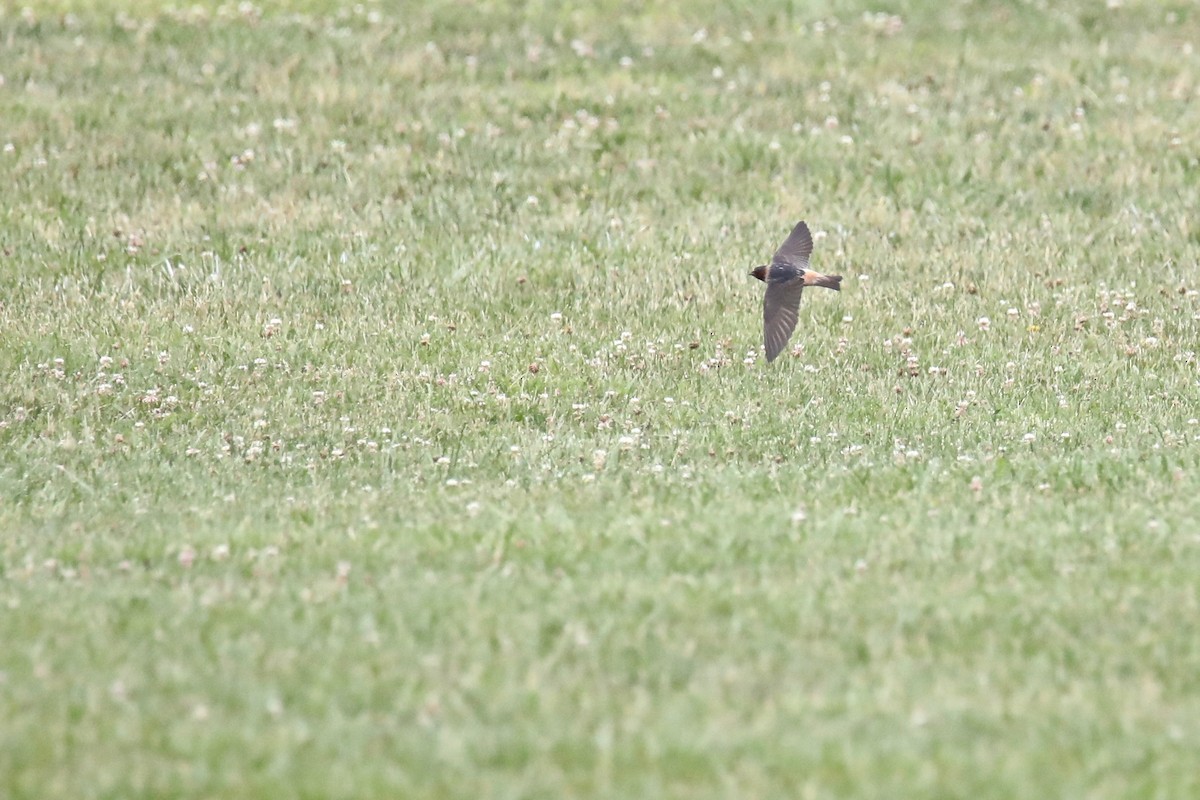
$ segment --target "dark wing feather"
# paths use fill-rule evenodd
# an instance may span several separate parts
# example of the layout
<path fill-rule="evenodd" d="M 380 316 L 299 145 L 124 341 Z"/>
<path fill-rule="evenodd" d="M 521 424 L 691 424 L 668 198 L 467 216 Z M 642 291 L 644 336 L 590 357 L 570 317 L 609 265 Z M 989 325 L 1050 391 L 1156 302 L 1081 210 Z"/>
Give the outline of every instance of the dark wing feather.
<path fill-rule="evenodd" d="M 764 297 L 764 340 L 767 362 L 773 361 L 785 348 L 795 329 L 798 319 L 798 310 L 804 286 L 801 278 L 796 278 L 791 281 L 769 284 Z"/>
<path fill-rule="evenodd" d="M 802 268 L 807 268 L 813 248 L 813 244 L 810 232 L 805 222 L 801 221 L 795 227 L 785 242 L 781 245 L 772 258 L 772 262 L 784 264 Z"/>

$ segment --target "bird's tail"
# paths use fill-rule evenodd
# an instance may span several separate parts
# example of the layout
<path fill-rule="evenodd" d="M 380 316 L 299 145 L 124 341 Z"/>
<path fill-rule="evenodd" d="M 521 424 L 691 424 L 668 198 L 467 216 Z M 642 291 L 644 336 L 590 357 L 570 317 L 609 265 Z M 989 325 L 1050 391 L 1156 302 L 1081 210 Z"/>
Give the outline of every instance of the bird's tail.
<path fill-rule="evenodd" d="M 810 270 L 805 270 L 804 275 L 804 281 L 805 285 L 818 286 L 835 290 L 840 292 L 840 286 L 842 279 L 842 275 L 826 275 Z"/>

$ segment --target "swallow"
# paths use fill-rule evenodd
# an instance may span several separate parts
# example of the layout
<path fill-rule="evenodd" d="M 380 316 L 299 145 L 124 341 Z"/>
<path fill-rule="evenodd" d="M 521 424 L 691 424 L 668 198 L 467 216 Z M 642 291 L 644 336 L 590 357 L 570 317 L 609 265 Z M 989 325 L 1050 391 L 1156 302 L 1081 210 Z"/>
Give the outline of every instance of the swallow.
<path fill-rule="evenodd" d="M 767 285 L 764 301 L 764 341 L 767 361 L 771 362 L 782 352 L 792 335 L 798 320 L 798 310 L 804 286 L 819 286 L 840 291 L 841 275 L 825 275 L 808 268 L 813 246 L 810 231 L 804 221 L 800 221 L 773 256 L 770 264 L 756 267 L 750 274 Z"/>

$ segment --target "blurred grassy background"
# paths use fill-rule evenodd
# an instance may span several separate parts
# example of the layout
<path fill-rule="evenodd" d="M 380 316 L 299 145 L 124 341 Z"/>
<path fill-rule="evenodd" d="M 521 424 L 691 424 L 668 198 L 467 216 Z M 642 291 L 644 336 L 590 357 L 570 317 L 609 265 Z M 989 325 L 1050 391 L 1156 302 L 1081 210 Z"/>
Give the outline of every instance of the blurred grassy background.
<path fill-rule="evenodd" d="M 214 5 L 60 2 L 30 10 L 0 5 L 0 181 L 9 188 L 0 215 L 0 794 L 15 797 L 191 796 L 660 797 L 766 796 L 1187 796 L 1195 793 L 1200 711 L 1198 442 L 1197 11 L 1192 3 L 811 3 Z M 790 358 L 761 361 L 761 287 L 747 275 L 803 217 L 817 233 L 814 267 L 847 275 L 844 292 L 807 296 Z"/>

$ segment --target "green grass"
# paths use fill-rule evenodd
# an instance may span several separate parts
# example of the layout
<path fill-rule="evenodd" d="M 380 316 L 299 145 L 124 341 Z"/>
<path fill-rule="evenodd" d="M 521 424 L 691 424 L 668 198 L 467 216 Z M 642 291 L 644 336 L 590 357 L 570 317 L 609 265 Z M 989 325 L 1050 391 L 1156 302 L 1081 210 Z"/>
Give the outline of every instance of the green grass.
<path fill-rule="evenodd" d="M 1199 11 L 1187 2 L 785 3 L 460 3 L 166 7 L 65 0 L 0 11 L 0 617 L 0 797 L 662 797 L 1186 797 L 1200 795 L 1200 302 Z M 747 275 L 802 217 L 819 233 L 813 266 L 847 275 L 842 294 L 810 292 L 791 354 L 768 366 L 761 357 L 761 286 Z"/>

